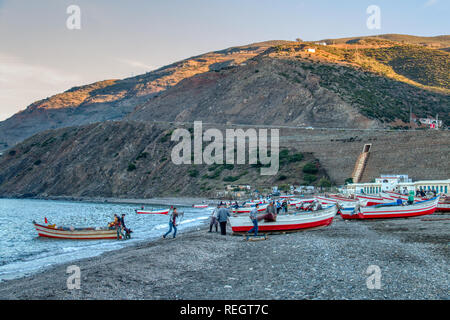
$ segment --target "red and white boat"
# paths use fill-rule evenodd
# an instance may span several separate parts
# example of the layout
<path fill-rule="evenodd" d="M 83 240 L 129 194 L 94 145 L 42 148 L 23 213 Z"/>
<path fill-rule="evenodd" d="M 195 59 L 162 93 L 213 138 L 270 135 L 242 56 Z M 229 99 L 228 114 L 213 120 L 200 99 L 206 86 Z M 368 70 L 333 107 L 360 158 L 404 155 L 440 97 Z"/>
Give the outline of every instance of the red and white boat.
<path fill-rule="evenodd" d="M 389 202 L 392 202 L 392 200 L 387 200 L 384 198 L 380 196 L 369 195 L 361 194 L 355 194 L 355 198 L 358 199 L 361 204 L 365 206 L 369 206 L 381 204 Z"/>
<path fill-rule="evenodd" d="M 278 215 L 275 222 L 258 221 L 258 232 L 268 232 L 287 231 L 291 231 L 317 227 L 330 225 L 337 212 L 337 206 L 332 206 L 332 207 L 318 211 L 302 213 L 294 215 Z M 242 216 L 240 217 L 229 217 L 231 228 L 234 233 L 247 232 L 254 227 L 248 216 Z"/>
<path fill-rule="evenodd" d="M 355 204 L 358 202 L 357 200 L 341 198 L 341 199 L 327 197 L 317 196 L 316 199 L 317 200 L 323 205 L 328 205 L 332 204 L 341 203 Z"/>
<path fill-rule="evenodd" d="M 441 197 L 441 199 L 438 204 L 437 207 L 436 211 L 445 212 L 446 212 L 450 211 L 450 197 Z"/>
<path fill-rule="evenodd" d="M 250 213 L 253 208 L 254 207 L 241 207 L 237 208 L 231 208 L 232 212 L 236 214 L 243 213 Z M 258 212 L 266 210 L 268 204 L 262 204 L 261 206 L 260 204 L 257 210 Z"/>
<path fill-rule="evenodd" d="M 287 199 L 292 198 L 295 196 L 293 195 L 280 195 L 279 198 L 283 199 Z"/>
<path fill-rule="evenodd" d="M 449 212 L 450 210 L 450 203 L 438 203 L 436 211 L 445 212 Z"/>
<path fill-rule="evenodd" d="M 164 215 L 169 213 L 170 209 L 169 207 L 168 209 L 150 210 L 135 210 L 137 214 L 164 214 Z"/>
<path fill-rule="evenodd" d="M 206 204 L 202 204 L 200 205 L 194 205 L 191 207 L 196 208 L 206 208 L 209 206 Z"/>
<path fill-rule="evenodd" d="M 401 206 L 384 206 L 380 205 L 367 207 L 363 207 L 355 208 L 354 214 L 342 214 L 341 210 L 341 214 L 344 219 L 361 219 L 384 218 L 402 218 L 433 214 L 435 212 L 439 201 L 439 197 L 437 197 L 432 199 L 420 202 L 412 205 Z"/>
<path fill-rule="evenodd" d="M 105 227 L 79 228 L 69 227 L 58 227 L 54 225 L 41 225 L 33 221 L 33 223 L 39 236 L 42 237 L 60 239 L 87 240 L 112 239 L 117 239 L 117 230 Z"/>
<path fill-rule="evenodd" d="M 393 198 L 394 202 L 396 199 L 400 199 L 404 201 L 408 201 L 408 199 L 409 195 L 402 194 L 390 191 L 386 191 L 380 195 L 387 200 L 392 200 Z M 415 197 L 414 199 L 415 202 L 419 202 L 427 200 L 427 199 L 419 197 Z"/>

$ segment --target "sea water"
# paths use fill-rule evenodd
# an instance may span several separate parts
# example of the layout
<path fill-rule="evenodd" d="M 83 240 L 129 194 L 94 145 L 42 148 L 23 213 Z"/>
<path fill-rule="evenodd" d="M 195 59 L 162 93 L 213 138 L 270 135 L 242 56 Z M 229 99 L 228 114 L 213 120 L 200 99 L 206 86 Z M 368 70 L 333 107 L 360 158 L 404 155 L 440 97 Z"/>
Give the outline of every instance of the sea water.
<path fill-rule="evenodd" d="M 169 215 L 151 214 L 136 214 L 134 209 L 140 209 L 140 205 L 129 204 L 96 203 L 63 201 L 20 199 L 0 199 L 0 281 L 19 277 L 36 272 L 53 265 L 99 255 L 104 252 L 118 249 L 144 241 L 152 240 L 161 237 L 168 229 Z M 131 240 L 62 240 L 39 237 L 32 223 L 33 219 L 40 224 L 44 224 L 45 217 L 52 224 L 59 226 L 90 227 L 105 226 L 112 221 L 114 213 L 119 214 L 125 213 L 125 225 L 133 231 Z M 177 206 L 178 211 L 183 211 L 184 215 L 179 221 L 178 232 L 199 225 L 208 218 L 211 212 L 210 208 L 205 209 Z M 165 205 L 145 205 L 145 209 L 168 208 L 170 204 Z"/>

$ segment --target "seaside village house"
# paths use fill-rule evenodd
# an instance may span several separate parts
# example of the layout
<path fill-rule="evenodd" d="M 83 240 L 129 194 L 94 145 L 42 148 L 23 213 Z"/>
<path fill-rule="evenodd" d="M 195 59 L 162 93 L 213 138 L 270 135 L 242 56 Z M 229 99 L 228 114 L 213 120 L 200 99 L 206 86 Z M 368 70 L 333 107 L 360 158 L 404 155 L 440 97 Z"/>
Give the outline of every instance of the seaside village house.
<path fill-rule="evenodd" d="M 346 194 L 364 193 L 367 194 L 377 194 L 386 191 L 392 191 L 408 195 L 409 191 L 424 190 L 425 192 L 430 191 L 434 191 L 438 194 L 450 195 L 450 179 L 444 180 L 426 180 L 413 182 L 407 175 L 382 175 L 378 178 L 376 178 L 374 182 L 366 183 L 356 183 L 348 184 L 344 190 Z"/>

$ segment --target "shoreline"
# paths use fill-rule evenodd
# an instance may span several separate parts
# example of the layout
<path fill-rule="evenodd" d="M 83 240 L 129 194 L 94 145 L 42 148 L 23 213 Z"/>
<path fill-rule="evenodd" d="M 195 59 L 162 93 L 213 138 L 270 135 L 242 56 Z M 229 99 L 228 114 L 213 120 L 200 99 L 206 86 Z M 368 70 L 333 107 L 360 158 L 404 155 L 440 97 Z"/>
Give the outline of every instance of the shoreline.
<path fill-rule="evenodd" d="M 203 203 L 208 204 L 215 204 L 221 200 L 215 199 L 210 199 L 203 197 L 168 197 L 146 198 L 147 199 L 139 198 L 121 198 L 95 197 L 84 197 L 62 196 L 50 196 L 48 197 L 0 197 L 0 199 L 30 200 L 43 200 L 66 201 L 94 203 L 132 204 L 143 205 L 155 204 L 166 205 L 191 206 L 194 204 L 199 204 Z"/>
<path fill-rule="evenodd" d="M 346 221 L 337 216 L 331 225 L 325 228 L 282 234 L 270 235 L 267 241 L 245 242 L 242 236 L 221 235 L 207 232 L 207 222 L 179 233 L 176 239 L 156 239 L 137 243 L 125 248 L 107 252 L 97 256 L 58 265 L 26 277 L 0 282 L 0 299 L 221 299 L 433 299 L 449 299 L 447 268 L 448 261 L 449 221 L 423 221 L 422 217 L 403 219 L 364 221 Z M 382 271 L 381 290 L 373 290 L 366 288 L 367 268 L 371 265 L 378 265 Z M 67 290 L 67 279 L 66 266 L 77 264 L 81 270 L 81 290 Z"/>

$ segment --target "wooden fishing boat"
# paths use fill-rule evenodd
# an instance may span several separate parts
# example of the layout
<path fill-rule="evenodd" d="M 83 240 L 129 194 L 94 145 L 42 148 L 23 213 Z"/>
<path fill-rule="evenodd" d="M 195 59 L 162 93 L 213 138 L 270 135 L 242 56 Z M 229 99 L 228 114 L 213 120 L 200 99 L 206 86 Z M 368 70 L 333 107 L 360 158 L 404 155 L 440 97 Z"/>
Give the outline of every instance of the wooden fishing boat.
<path fill-rule="evenodd" d="M 340 204 L 345 203 L 352 204 L 357 205 L 355 204 L 359 201 L 351 199 L 346 199 L 342 198 L 342 199 L 331 198 L 327 197 L 317 196 L 315 199 L 319 201 L 322 205 L 327 205 L 339 203 Z"/>
<path fill-rule="evenodd" d="M 117 239 L 117 232 L 115 228 L 100 227 L 84 228 L 65 227 L 61 227 L 53 225 L 41 225 L 33 221 L 33 223 L 39 236 L 42 237 L 58 239 L 86 240 L 114 239 Z"/>
<path fill-rule="evenodd" d="M 353 214 L 345 215 L 341 212 L 341 216 L 345 219 L 362 219 L 385 218 L 402 218 L 433 214 L 435 212 L 439 201 L 439 197 L 437 197 L 432 199 L 420 202 L 410 205 L 379 205 L 366 207 L 362 207 L 356 208 Z"/>
<path fill-rule="evenodd" d="M 408 201 L 408 199 L 409 195 L 402 194 L 390 191 L 385 191 L 382 195 L 386 200 L 393 199 L 395 200 L 400 199 L 403 201 Z M 417 202 L 419 202 L 427 200 L 426 198 L 418 197 L 414 197 L 414 201 Z"/>
<path fill-rule="evenodd" d="M 264 233 L 265 232 L 291 231 L 330 225 L 338 210 L 336 205 L 322 210 L 311 212 L 307 212 L 294 215 L 278 215 L 275 222 L 258 221 L 258 232 Z M 229 217 L 231 228 L 234 233 L 247 232 L 254 227 L 248 216 L 241 216 L 239 217 Z"/>
<path fill-rule="evenodd" d="M 450 210 L 450 203 L 438 203 L 436 211 L 445 212 L 449 212 Z"/>
<path fill-rule="evenodd" d="M 254 206 L 252 207 L 246 207 L 232 208 L 231 211 L 236 214 L 243 213 L 250 213 L 250 212 L 254 207 Z M 261 206 L 260 204 L 257 210 L 258 212 L 266 210 L 268 204 L 262 204 Z"/>
<path fill-rule="evenodd" d="M 200 205 L 194 205 L 191 207 L 196 208 L 206 208 L 209 206 L 206 204 L 202 204 Z"/>
<path fill-rule="evenodd" d="M 438 204 L 437 207 L 436 211 L 445 212 L 446 212 L 450 211 L 450 197 L 441 197 L 441 199 Z"/>
<path fill-rule="evenodd" d="M 170 210 L 169 208 L 167 209 L 149 210 L 136 210 L 134 211 L 138 214 L 168 214 Z"/>
<path fill-rule="evenodd" d="M 364 206 L 369 206 L 381 204 L 389 202 L 392 202 L 392 200 L 388 200 L 380 196 L 369 195 L 361 194 L 355 194 L 355 198 L 359 200 L 360 203 Z"/>

